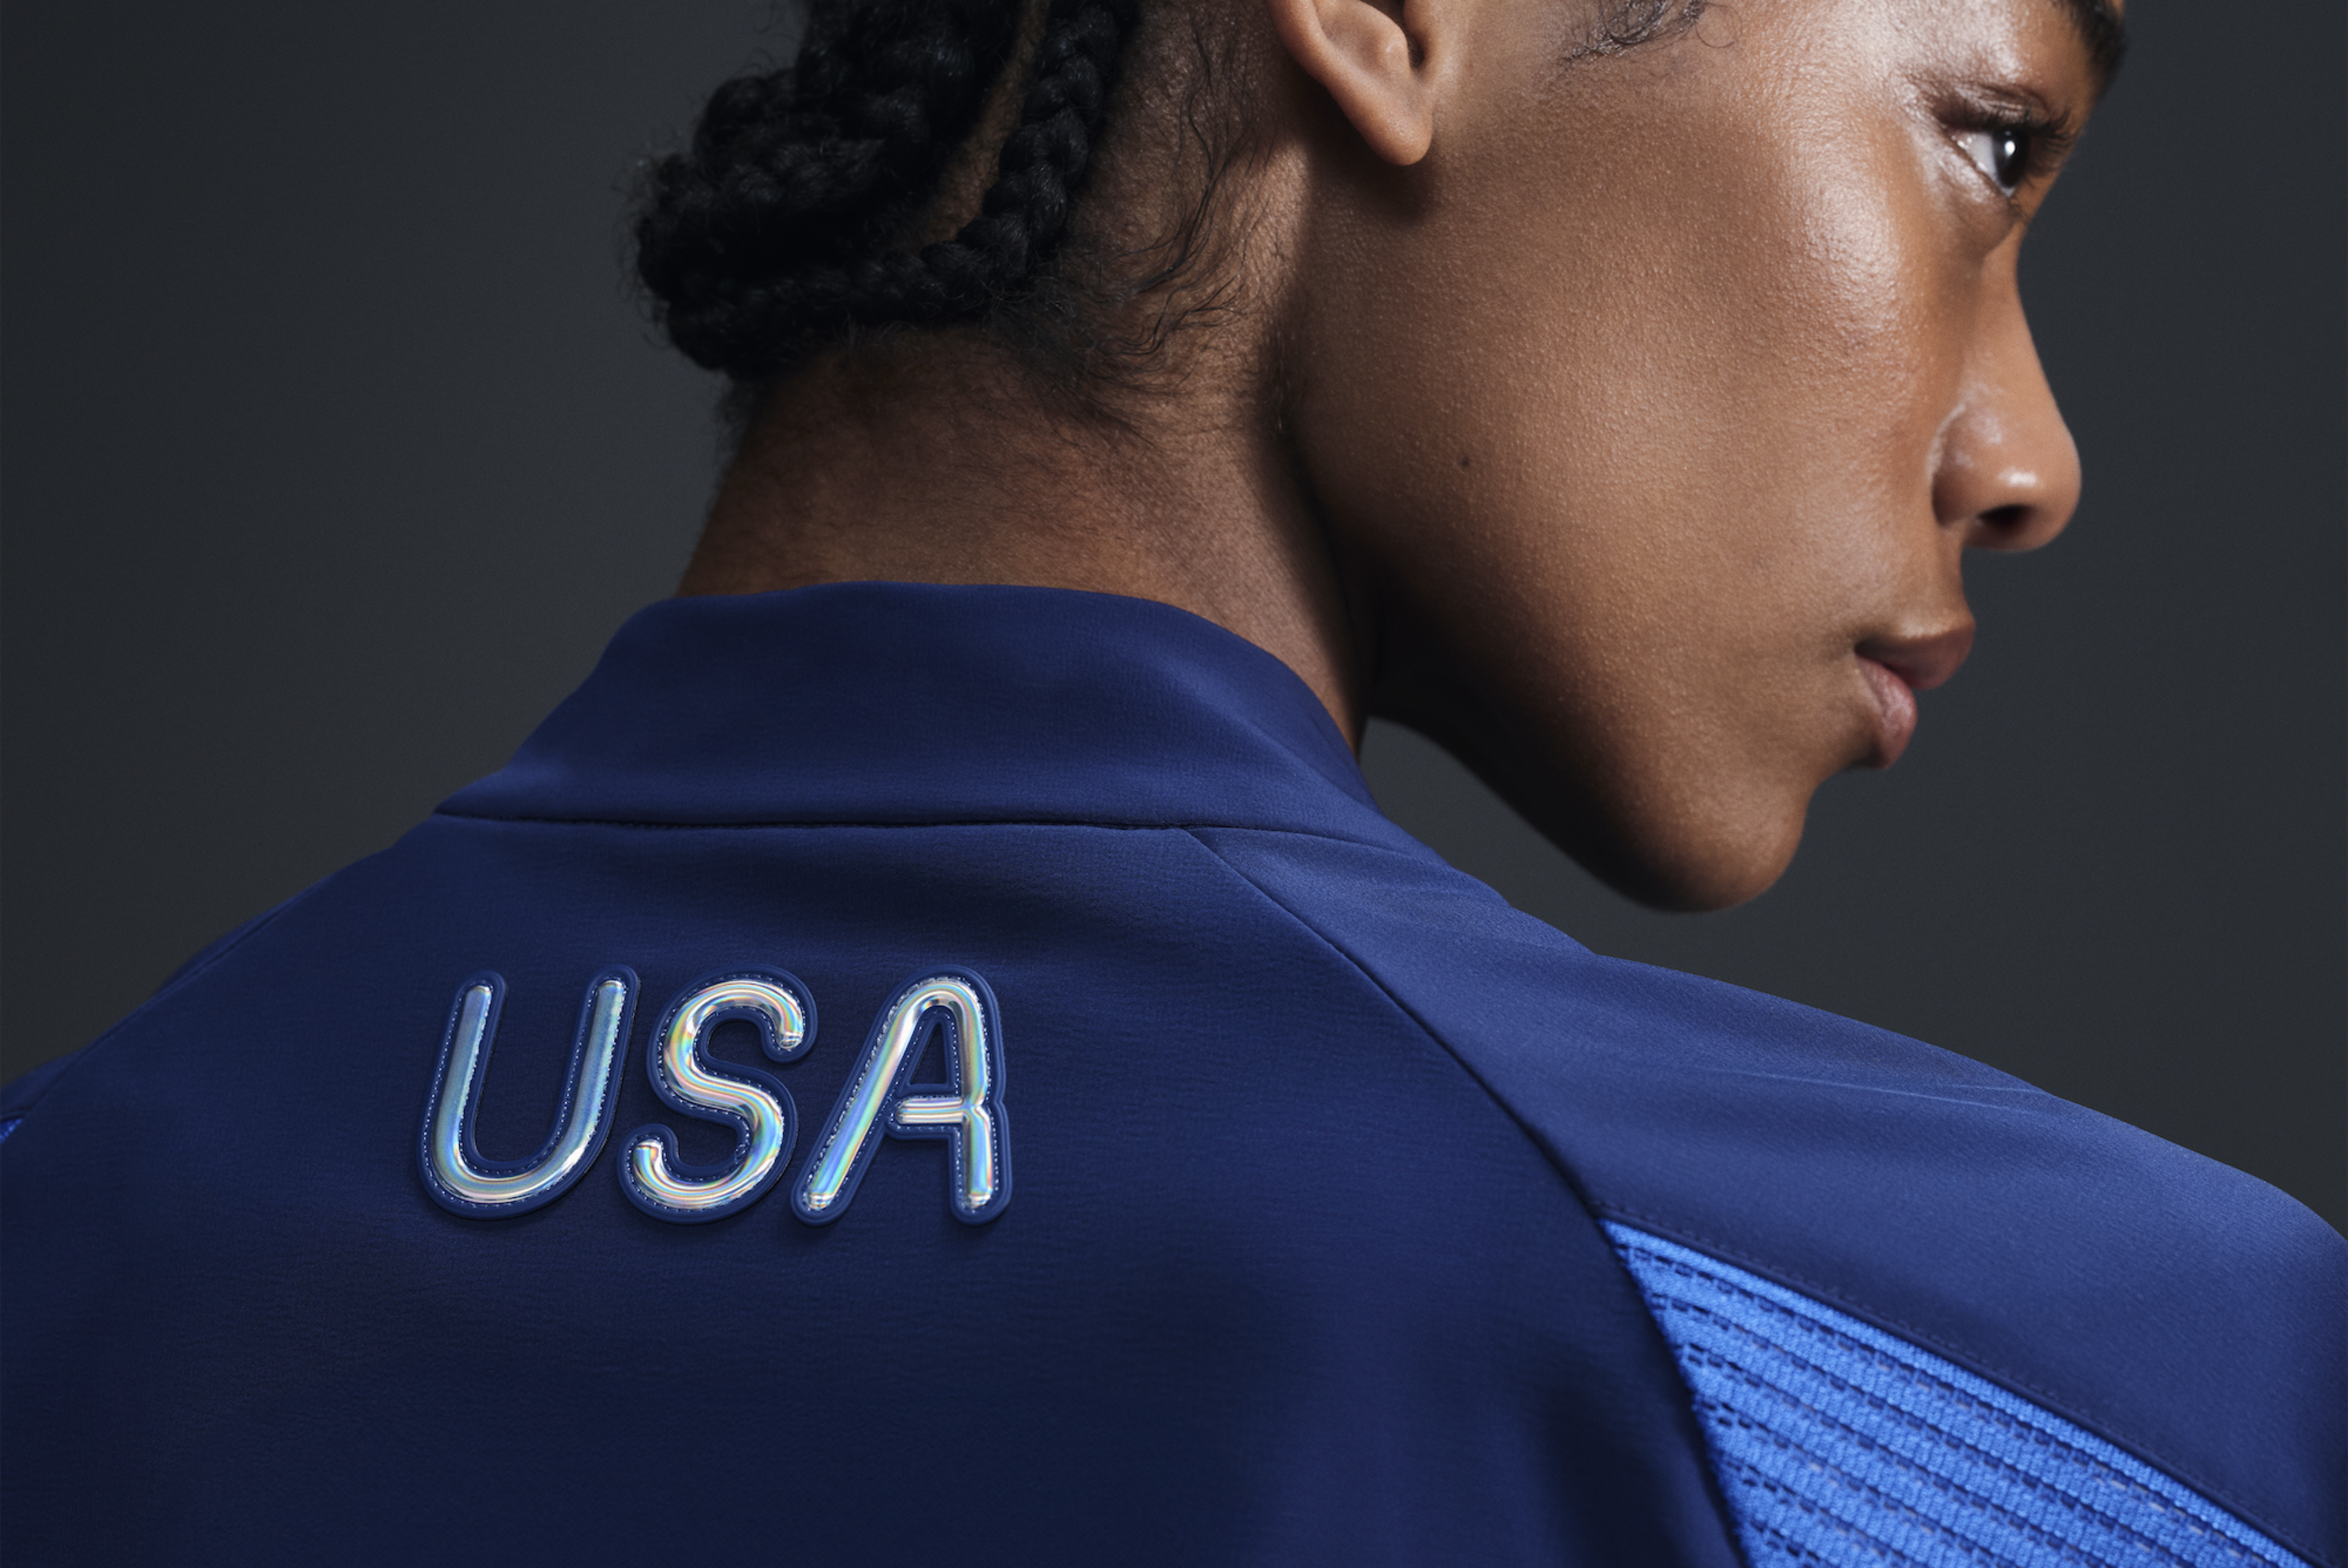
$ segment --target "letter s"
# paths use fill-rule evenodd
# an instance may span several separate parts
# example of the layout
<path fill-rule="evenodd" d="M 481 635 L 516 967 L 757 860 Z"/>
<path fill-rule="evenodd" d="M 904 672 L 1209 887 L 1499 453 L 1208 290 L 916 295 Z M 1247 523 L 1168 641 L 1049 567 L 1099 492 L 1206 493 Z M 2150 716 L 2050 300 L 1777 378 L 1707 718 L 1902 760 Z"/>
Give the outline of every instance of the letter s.
<path fill-rule="evenodd" d="M 768 1073 L 728 1063 L 714 1067 L 703 1049 L 709 1031 L 726 1020 L 743 1019 L 757 1027 L 765 1053 L 778 1063 L 797 1061 L 813 1045 L 815 1006 L 806 986 L 784 970 L 747 966 L 708 976 L 680 995 L 664 1014 L 646 1061 L 653 1086 L 663 1101 L 685 1114 L 736 1128 L 736 1144 L 729 1162 L 716 1167 L 689 1167 L 679 1162 L 674 1132 L 663 1124 L 648 1124 L 631 1132 L 619 1171 L 628 1198 L 649 1215 L 677 1223 L 698 1223 L 724 1217 L 751 1204 L 783 1173 L 798 1132 L 794 1102 L 787 1089 Z"/>

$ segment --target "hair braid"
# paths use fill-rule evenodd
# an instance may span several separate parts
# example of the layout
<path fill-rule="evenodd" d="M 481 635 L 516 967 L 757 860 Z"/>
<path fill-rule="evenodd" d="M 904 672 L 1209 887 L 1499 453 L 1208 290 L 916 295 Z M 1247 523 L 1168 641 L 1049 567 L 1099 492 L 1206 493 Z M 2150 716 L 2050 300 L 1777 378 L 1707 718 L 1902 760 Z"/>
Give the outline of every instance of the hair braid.
<path fill-rule="evenodd" d="M 841 313 L 846 267 L 900 233 L 927 200 L 942 165 L 968 134 L 1010 50 L 1014 20 L 999 0 L 818 0 L 793 68 L 729 80 L 710 99 L 687 149 L 654 166 L 636 230 L 639 276 L 655 300 L 670 338 L 696 363 L 747 379 L 769 373 L 805 327 Z"/>
<path fill-rule="evenodd" d="M 931 270 L 969 290 L 982 285 L 1005 292 L 1031 273 L 1064 234 L 1073 199 L 1097 145 L 1123 42 L 1132 25 L 1135 0 L 1053 0 L 1020 123 L 1001 149 L 997 180 L 985 196 L 980 215 L 950 242 L 923 254 Z"/>
<path fill-rule="evenodd" d="M 1074 196 L 1091 160 L 1137 0 L 1051 0 L 1018 123 L 1004 143 L 980 214 L 952 239 L 914 251 L 902 248 L 902 234 L 928 200 L 947 159 L 967 136 L 1009 49 L 1015 7 L 1000 0 L 835 0 L 819 7 L 795 72 L 740 78 L 722 87 L 705 110 L 689 150 L 654 167 L 647 207 L 637 226 L 640 276 L 655 298 L 671 341 L 699 364 L 751 382 L 775 374 L 818 335 L 860 325 L 974 320 L 1021 291 L 1065 233 Z"/>

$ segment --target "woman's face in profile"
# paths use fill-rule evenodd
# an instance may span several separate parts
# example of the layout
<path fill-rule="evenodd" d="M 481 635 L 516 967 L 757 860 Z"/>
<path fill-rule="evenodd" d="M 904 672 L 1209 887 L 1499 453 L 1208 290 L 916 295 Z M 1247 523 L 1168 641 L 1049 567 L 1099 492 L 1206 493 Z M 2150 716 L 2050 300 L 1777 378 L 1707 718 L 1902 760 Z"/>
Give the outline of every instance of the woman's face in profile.
<path fill-rule="evenodd" d="M 2030 548 L 2063 528 L 2079 493 L 2076 455 L 2042 374 L 2017 296 L 2016 255 L 2027 222 L 2101 85 L 2083 32 L 2060 0 L 1772 0 L 1715 6 L 1681 39 L 1560 67 L 1570 42 L 1552 0 L 1498 0 L 1465 45 L 1429 156 L 1406 188 L 1370 175 L 1318 215 L 1309 235 L 1296 436 L 1358 587 L 1377 608 L 1377 705 L 1453 744 L 1553 836 L 1626 891 L 1667 907 L 1722 907 L 1764 890 L 1791 858 L 1812 792 L 1835 771 L 1895 760 L 1915 723 L 1914 692 L 1952 675 L 1973 635 L 1959 569 L 1965 548 Z"/>

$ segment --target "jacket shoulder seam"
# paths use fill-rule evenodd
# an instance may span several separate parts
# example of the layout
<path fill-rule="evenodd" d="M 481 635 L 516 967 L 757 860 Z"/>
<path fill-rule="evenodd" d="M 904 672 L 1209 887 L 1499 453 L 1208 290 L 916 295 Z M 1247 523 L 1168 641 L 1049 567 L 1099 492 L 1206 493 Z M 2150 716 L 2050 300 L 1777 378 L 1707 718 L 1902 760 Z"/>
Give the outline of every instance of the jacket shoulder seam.
<path fill-rule="evenodd" d="M 1570 1168 L 1502 1093 L 1498 1092 L 1426 1019 L 1320 927 L 1192 831 L 1189 835 L 1217 863 L 1292 924 L 1309 935 L 1409 1022 L 1462 1071 L 1524 1136 L 1557 1173 L 1580 1207 L 1596 1222 L 1600 1216 L 1598 1207 Z"/>

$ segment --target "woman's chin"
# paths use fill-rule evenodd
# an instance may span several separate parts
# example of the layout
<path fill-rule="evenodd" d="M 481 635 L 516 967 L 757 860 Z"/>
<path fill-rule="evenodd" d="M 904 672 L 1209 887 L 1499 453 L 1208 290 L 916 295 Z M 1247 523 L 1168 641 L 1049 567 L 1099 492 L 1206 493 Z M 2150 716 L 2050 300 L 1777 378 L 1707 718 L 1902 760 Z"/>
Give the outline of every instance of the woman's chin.
<path fill-rule="evenodd" d="M 1602 853 L 1593 855 L 1580 846 L 1560 845 L 1591 872 L 1623 896 L 1647 907 L 1667 912 L 1699 913 L 1726 909 L 1746 903 L 1767 891 L 1787 870 L 1801 840 L 1805 812 L 1798 809 L 1757 823 L 1746 816 L 1735 821 L 1653 825 L 1612 837 Z"/>

